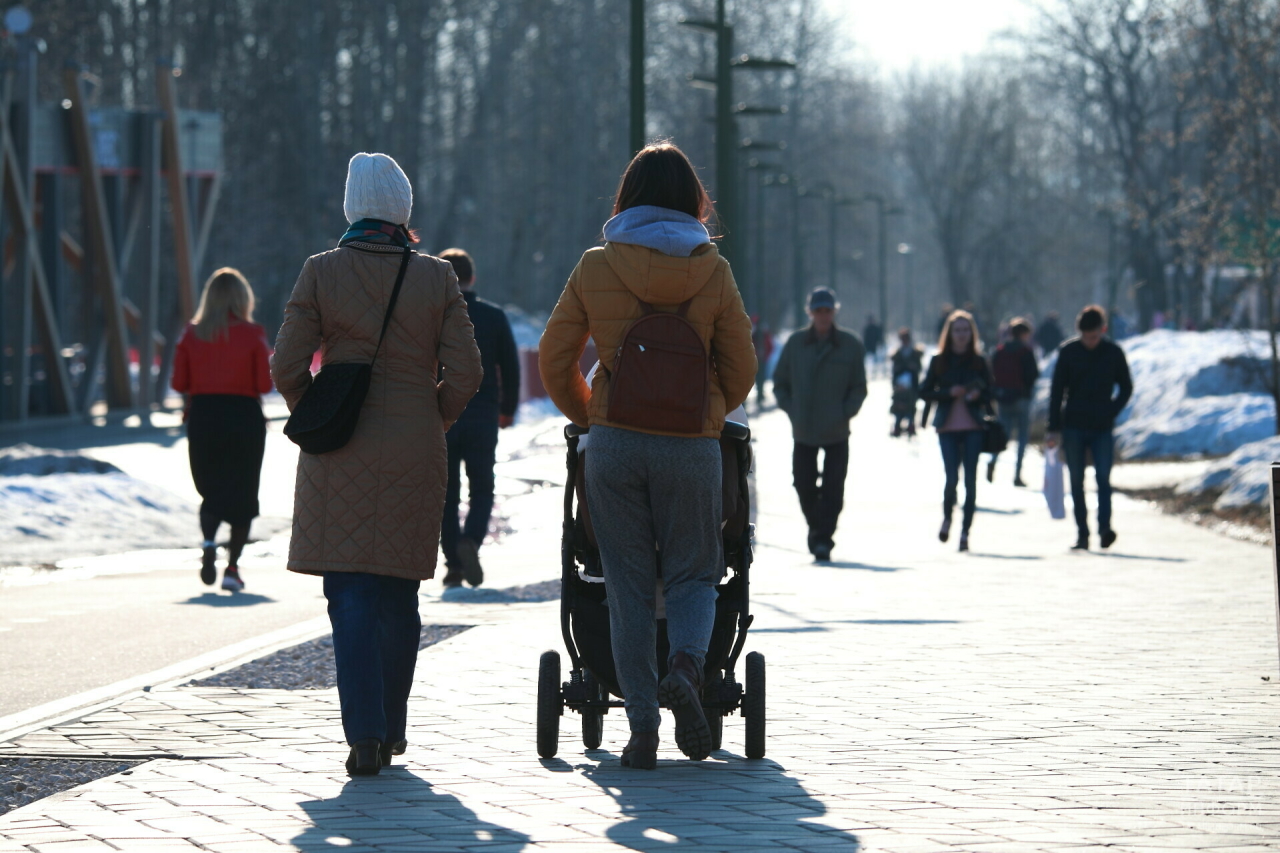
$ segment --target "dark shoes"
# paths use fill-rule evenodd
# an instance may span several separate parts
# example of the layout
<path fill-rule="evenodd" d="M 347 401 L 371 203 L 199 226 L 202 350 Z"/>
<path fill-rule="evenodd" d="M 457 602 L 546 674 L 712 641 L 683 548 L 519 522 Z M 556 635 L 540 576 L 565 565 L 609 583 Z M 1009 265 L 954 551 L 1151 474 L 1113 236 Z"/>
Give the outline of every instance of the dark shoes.
<path fill-rule="evenodd" d="M 1112 530 L 1105 530 L 1100 533 L 1100 548 L 1107 549 L 1117 540 L 1117 534 Z"/>
<path fill-rule="evenodd" d="M 382 754 L 383 744 L 376 738 L 367 738 L 356 742 L 351 748 L 346 764 L 348 775 L 353 777 L 377 775 L 382 767 Z"/>
<path fill-rule="evenodd" d="M 1078 534 L 1077 542 L 1071 547 L 1071 550 L 1082 551 L 1087 551 L 1089 548 L 1089 538 L 1087 533 Z"/>
<path fill-rule="evenodd" d="M 463 578 L 473 587 L 478 587 L 483 583 L 484 575 L 478 556 L 479 544 L 464 536 L 459 539 L 457 546 L 457 552 Z"/>
<path fill-rule="evenodd" d="M 939 541 L 945 543 L 948 541 L 952 522 L 950 517 L 945 517 L 938 534 Z"/>
<path fill-rule="evenodd" d="M 656 768 L 656 753 L 659 742 L 658 732 L 652 732 L 632 733 L 629 741 L 623 751 L 620 764 L 625 767 L 650 770 Z"/>
<path fill-rule="evenodd" d="M 1019 488 L 1026 487 L 1026 483 L 1021 478 L 1020 474 L 1014 476 L 1015 477 L 1013 482 L 1014 486 Z"/>
<path fill-rule="evenodd" d="M 245 584 L 243 580 L 240 576 L 238 568 L 233 566 L 229 566 L 225 570 L 221 588 L 228 591 L 235 592 L 243 591 Z"/>
<path fill-rule="evenodd" d="M 824 543 L 820 543 L 815 546 L 812 552 L 817 562 L 823 563 L 830 562 L 832 547 Z"/>
<path fill-rule="evenodd" d="M 382 744 L 379 749 L 381 766 L 390 766 L 393 755 L 403 755 L 407 748 L 407 740 L 402 739 L 392 744 Z"/>
<path fill-rule="evenodd" d="M 960 536 L 958 550 L 961 552 L 965 552 L 969 551 L 969 535 L 967 531 L 963 531 Z"/>
<path fill-rule="evenodd" d="M 659 701 L 671 710 L 675 718 L 675 739 L 678 747 L 686 756 L 694 760 L 702 760 L 709 756 L 712 748 L 712 734 L 703 711 L 701 701 L 702 671 L 686 653 L 678 651 L 670 663 L 668 675 L 659 685 Z"/>
<path fill-rule="evenodd" d="M 213 585 L 216 580 L 216 567 L 215 563 L 217 550 L 215 545 L 214 547 L 204 547 L 202 550 L 202 565 L 200 573 L 200 577 L 203 583 L 207 585 Z"/>
<path fill-rule="evenodd" d="M 448 567 L 445 575 L 443 579 L 443 587 L 446 589 L 461 587 L 463 583 L 463 579 L 461 571 L 456 567 Z"/>

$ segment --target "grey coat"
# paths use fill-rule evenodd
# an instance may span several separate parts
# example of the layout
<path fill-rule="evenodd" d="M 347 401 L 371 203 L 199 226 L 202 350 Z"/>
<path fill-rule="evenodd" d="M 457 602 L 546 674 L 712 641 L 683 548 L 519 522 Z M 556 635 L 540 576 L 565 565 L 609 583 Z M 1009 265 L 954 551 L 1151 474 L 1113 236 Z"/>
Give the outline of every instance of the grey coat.
<path fill-rule="evenodd" d="M 857 415 L 867 395 L 864 346 L 856 335 L 837 328 L 824 340 L 819 340 L 811 328 L 794 332 L 785 345 L 774 372 L 774 393 L 779 405 L 790 416 L 795 442 L 812 446 L 825 446 L 845 442 L 850 434 L 849 421 Z"/>

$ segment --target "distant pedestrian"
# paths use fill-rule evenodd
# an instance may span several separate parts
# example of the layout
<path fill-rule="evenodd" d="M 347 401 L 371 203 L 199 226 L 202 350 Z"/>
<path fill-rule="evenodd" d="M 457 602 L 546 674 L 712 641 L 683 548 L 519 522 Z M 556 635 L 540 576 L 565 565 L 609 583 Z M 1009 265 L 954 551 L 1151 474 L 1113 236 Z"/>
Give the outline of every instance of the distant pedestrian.
<path fill-rule="evenodd" d="M 1101 548 L 1108 548 L 1116 541 L 1117 535 L 1112 525 L 1111 488 L 1109 477 L 1114 455 L 1113 429 L 1115 420 L 1128 404 L 1133 388 L 1131 376 L 1123 348 L 1104 337 L 1107 330 L 1106 312 L 1100 305 L 1088 305 L 1077 318 L 1079 336 L 1062 345 L 1059 351 L 1051 386 L 1046 444 L 1050 449 L 1062 443 L 1068 467 L 1078 536 L 1073 550 L 1087 550 L 1089 546 L 1089 526 L 1084 482 L 1087 452 L 1092 456 L 1098 492 L 1097 518 Z"/>
<path fill-rule="evenodd" d="M 863 343 L 866 353 L 874 359 L 878 359 L 885 345 L 884 334 L 884 329 L 873 313 L 868 315 L 863 331 Z"/>
<path fill-rule="evenodd" d="M 1017 316 L 1009 325 L 1010 340 L 1000 345 L 992 357 L 992 370 L 994 378 L 994 395 L 998 405 L 999 418 L 1010 438 L 1016 430 L 1018 437 L 1014 481 L 1016 487 L 1025 487 L 1021 475 L 1025 453 L 1029 438 L 1030 409 L 1035 383 L 1039 376 L 1039 367 L 1030 343 L 1032 326 L 1023 318 Z M 993 454 L 987 468 L 987 481 L 993 481 L 998 454 Z"/>
<path fill-rule="evenodd" d="M 616 193 L 612 217 L 604 226 L 605 246 L 588 250 L 572 273 L 540 340 L 540 376 L 553 402 L 577 425 L 590 427 L 590 447 L 585 456 L 586 499 L 598 544 L 607 592 L 612 651 L 632 737 L 620 756 L 623 767 L 654 769 L 657 758 L 660 698 L 674 711 L 676 744 L 690 759 L 704 759 L 712 749 L 711 730 L 700 703 L 704 670 L 716 609 L 716 584 L 724 572 L 720 437 L 727 412 L 737 409 L 752 391 L 757 367 L 751 324 L 729 266 L 710 239 L 705 223 L 715 217 L 711 200 L 686 155 L 671 143 L 656 143 L 641 150 L 628 165 Z M 662 583 L 670 653 L 667 677 L 658 682 L 655 584 Z M 601 364 L 588 387 L 578 364 L 589 336 L 596 342 Z"/>
<path fill-rule="evenodd" d="M 830 560 L 839 516 L 842 510 L 849 459 L 850 420 L 858 414 L 867 394 L 865 350 L 857 336 L 836 326 L 839 304 L 833 291 L 820 287 L 810 294 L 808 302 L 809 326 L 792 334 L 785 345 L 774 372 L 774 393 L 779 405 L 790 417 L 793 435 L 793 480 L 808 527 L 808 549 L 820 563 Z M 819 450 L 823 457 L 820 476 L 818 464 Z"/>
<path fill-rule="evenodd" d="M 758 368 L 756 374 L 756 412 L 763 411 L 765 402 L 764 387 L 767 376 L 767 366 L 770 362 L 775 346 L 772 333 L 767 322 L 757 314 L 751 317 L 753 325 L 752 338 L 757 360 Z"/>
<path fill-rule="evenodd" d="M 924 350 L 913 341 L 910 329 L 905 326 L 898 330 L 899 346 L 891 358 L 892 395 L 891 413 L 895 419 L 891 435 L 898 438 L 905 431 L 910 438 L 917 434 L 914 421 L 919 394 L 920 375 L 923 368 Z"/>
<path fill-rule="evenodd" d="M 1049 311 L 1039 325 L 1034 337 L 1035 342 L 1040 348 L 1043 355 L 1047 356 L 1060 346 L 1065 337 L 1060 324 L 1058 311 Z"/>
<path fill-rule="evenodd" d="M 494 470 L 499 430 L 513 425 L 519 401 L 520 379 L 519 353 L 508 317 L 502 308 L 479 298 L 474 289 L 476 278 L 474 261 L 466 251 L 454 248 L 442 252 L 439 257 L 450 262 L 458 277 L 481 355 L 484 376 L 478 391 L 446 436 L 448 451 L 449 478 L 443 517 L 441 540 L 446 566 L 443 587 L 460 587 L 464 579 L 473 586 L 480 586 L 484 577 L 478 552 L 487 534 L 494 502 L 495 479 Z M 464 465 L 468 483 L 468 507 L 465 525 L 460 524 L 461 474 Z"/>
<path fill-rule="evenodd" d="M 416 238 L 407 226 L 412 207 L 411 184 L 396 162 L 384 154 L 357 154 L 350 161 L 343 207 L 350 225 L 336 249 L 308 258 L 291 293 L 271 364 L 275 383 L 292 411 L 312 384 L 312 355 L 319 349 L 323 365 L 373 362 L 371 382 L 352 437 L 346 445 L 319 455 L 300 452 L 288 570 L 322 576 L 331 621 L 343 726 L 351 750 L 346 765 L 349 775 L 372 775 L 405 749 L 407 707 L 420 639 L 418 586 L 434 575 L 448 472 L 445 435 L 482 382 L 481 358 L 465 301 L 450 263 L 411 251 Z M 388 304 L 402 269 L 402 287 L 388 320 Z"/>
<path fill-rule="evenodd" d="M 259 396 L 270 391 L 269 351 L 263 328 L 252 321 L 255 295 L 241 272 L 226 266 L 214 272 L 205 283 L 198 310 L 176 347 L 171 387 L 190 397 L 185 416 L 191 474 L 202 501 L 199 515 L 203 536 L 200 578 L 208 586 L 216 581 L 216 536 L 222 521 L 230 524 L 230 538 L 222 588 L 236 593 L 245 587 L 237 565 L 249 537 L 251 521 L 259 514 L 258 490 L 266 436 L 266 423 Z"/>
<path fill-rule="evenodd" d="M 983 419 L 991 398 L 992 377 L 983 353 L 979 329 L 971 314 L 957 309 L 949 316 L 940 337 L 937 354 L 932 358 L 921 388 L 921 395 L 928 403 L 937 405 L 932 422 L 938 433 L 945 474 L 943 520 L 938 536 L 943 543 L 949 540 L 954 507 L 957 503 L 959 472 L 964 467 L 965 495 L 959 551 L 969 551 L 969 535 L 976 508 L 977 470 L 983 443 Z"/>

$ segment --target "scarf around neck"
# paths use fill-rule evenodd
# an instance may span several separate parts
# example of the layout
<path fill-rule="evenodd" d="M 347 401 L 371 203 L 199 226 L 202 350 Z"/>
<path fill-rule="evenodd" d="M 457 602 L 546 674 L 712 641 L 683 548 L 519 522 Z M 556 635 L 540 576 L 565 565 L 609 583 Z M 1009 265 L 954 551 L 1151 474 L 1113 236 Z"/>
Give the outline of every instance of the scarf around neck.
<path fill-rule="evenodd" d="M 339 243 L 339 248 L 353 241 L 382 244 L 395 245 L 401 247 L 407 247 L 410 242 L 408 234 L 403 227 L 381 220 L 369 218 L 364 218 L 352 223 L 342 237 Z"/>

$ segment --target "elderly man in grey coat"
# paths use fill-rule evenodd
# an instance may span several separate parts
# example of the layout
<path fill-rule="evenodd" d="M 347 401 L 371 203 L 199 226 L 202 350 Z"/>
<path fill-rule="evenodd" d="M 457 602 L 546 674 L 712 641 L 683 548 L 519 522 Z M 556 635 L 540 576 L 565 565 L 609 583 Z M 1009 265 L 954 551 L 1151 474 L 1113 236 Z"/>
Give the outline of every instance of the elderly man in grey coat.
<path fill-rule="evenodd" d="M 808 302 L 809 326 L 792 334 L 784 347 L 774 373 L 774 394 L 780 408 L 790 416 L 793 432 L 793 482 L 809 528 L 808 549 L 820 563 L 830 560 L 835 529 L 843 506 L 844 486 L 848 468 L 850 420 L 857 415 L 867 395 L 864 346 L 857 336 L 837 327 L 835 321 L 839 308 L 834 292 L 820 287 L 810 294 Z M 820 449 L 824 455 L 819 483 L 818 456 Z"/>

